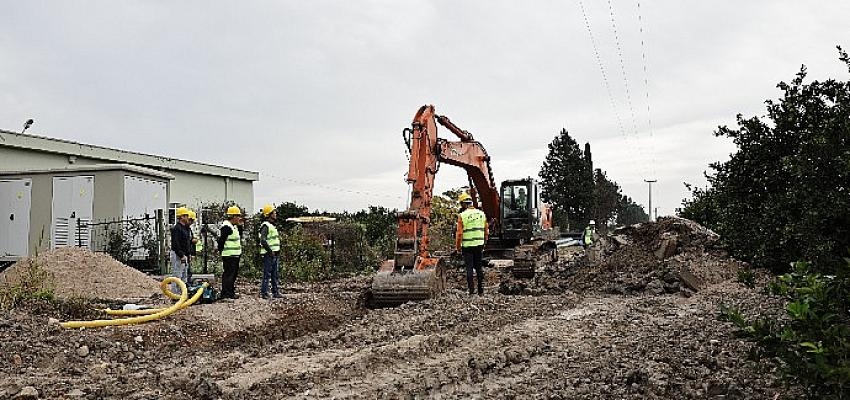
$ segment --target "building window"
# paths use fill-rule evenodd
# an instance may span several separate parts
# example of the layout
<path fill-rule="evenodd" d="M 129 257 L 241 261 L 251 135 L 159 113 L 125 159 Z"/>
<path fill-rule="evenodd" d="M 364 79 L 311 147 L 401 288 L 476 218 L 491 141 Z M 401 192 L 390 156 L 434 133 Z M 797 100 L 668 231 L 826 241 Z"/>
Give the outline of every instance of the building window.
<path fill-rule="evenodd" d="M 177 208 L 184 206 L 180 203 L 169 203 L 168 214 L 168 225 L 173 225 L 177 223 L 176 212 Z"/>

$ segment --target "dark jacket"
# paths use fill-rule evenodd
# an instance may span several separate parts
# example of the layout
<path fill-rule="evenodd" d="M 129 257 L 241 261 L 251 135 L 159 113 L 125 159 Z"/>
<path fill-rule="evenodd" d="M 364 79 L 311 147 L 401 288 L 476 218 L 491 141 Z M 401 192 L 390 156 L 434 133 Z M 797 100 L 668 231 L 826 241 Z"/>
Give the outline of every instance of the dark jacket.
<path fill-rule="evenodd" d="M 179 258 L 190 255 L 191 249 L 191 233 L 188 227 L 178 222 L 178 223 L 173 226 L 171 230 L 171 250 L 175 252 Z"/>

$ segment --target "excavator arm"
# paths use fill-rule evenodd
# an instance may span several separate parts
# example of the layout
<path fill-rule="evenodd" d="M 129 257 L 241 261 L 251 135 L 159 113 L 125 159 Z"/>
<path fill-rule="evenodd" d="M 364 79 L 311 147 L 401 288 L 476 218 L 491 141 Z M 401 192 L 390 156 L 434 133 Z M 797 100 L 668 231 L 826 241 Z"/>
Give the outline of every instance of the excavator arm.
<path fill-rule="evenodd" d="M 440 162 L 460 167 L 467 172 L 475 205 L 479 202 L 489 221 L 491 231 L 498 231 L 500 202 L 499 194 L 490 166 L 490 158 L 482 145 L 474 139 L 472 134 L 456 126 L 446 117 L 437 115 L 432 104 L 420 107 L 414 118 L 410 127 L 403 130 L 410 154 L 407 182 L 411 185 L 411 196 L 409 206 L 405 211 L 398 213 L 398 229 L 394 259 L 383 264 L 372 285 L 370 303 L 381 305 L 395 305 L 410 300 L 419 300 L 431 297 L 434 292 L 443 290 L 444 279 L 438 269 L 439 259 L 429 254 L 429 230 L 431 218 L 434 181 Z M 437 137 L 437 123 L 454 133 L 461 141 L 449 141 Z"/>
<path fill-rule="evenodd" d="M 454 125 L 447 117 L 436 115 L 433 106 L 427 105 L 420 108 L 413 120 L 412 127 L 405 132 L 411 153 L 407 180 L 412 186 L 410 205 L 407 210 L 399 214 L 399 224 L 394 268 L 424 270 L 434 265 L 438 261 L 429 256 L 429 231 L 434 180 L 440 162 L 460 167 L 466 171 L 471 184 L 473 197 L 476 204 L 480 201 L 481 207 L 487 216 L 493 231 L 497 230 L 499 219 L 499 195 L 490 166 L 490 158 L 481 143 L 474 140 L 472 134 Z M 449 141 L 437 137 L 437 122 L 459 137 L 461 141 Z"/>

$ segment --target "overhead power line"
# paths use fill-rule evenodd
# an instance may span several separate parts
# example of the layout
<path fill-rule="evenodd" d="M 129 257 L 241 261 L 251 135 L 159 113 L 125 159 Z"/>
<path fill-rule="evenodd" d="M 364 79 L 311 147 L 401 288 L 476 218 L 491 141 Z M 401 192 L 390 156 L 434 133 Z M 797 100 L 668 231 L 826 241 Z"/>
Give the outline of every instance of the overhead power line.
<path fill-rule="evenodd" d="M 644 32 L 640 1 L 636 1 L 637 6 L 636 11 L 640 36 L 641 52 L 643 68 L 644 78 L 645 95 L 647 118 L 647 128 L 651 142 L 654 142 L 654 134 L 651 115 L 649 84 L 645 39 L 645 32 Z M 654 149 L 651 145 L 652 165 L 653 170 L 652 174 L 653 176 L 657 175 L 655 167 L 656 165 L 656 157 Z"/>
<path fill-rule="evenodd" d="M 623 80 L 626 103 L 629 109 L 631 118 L 633 137 L 638 151 L 644 159 L 648 159 L 645 149 L 640 141 L 637 126 L 637 119 L 633 103 L 629 81 L 625 66 L 625 59 L 617 26 L 613 4 L 611 0 L 607 0 L 611 24 L 621 72 Z M 644 175 L 648 174 L 647 162 L 640 162 Z"/>
<path fill-rule="evenodd" d="M 579 0 L 579 4 L 582 14 L 587 32 L 588 32 L 594 53 L 596 62 L 602 77 L 603 85 L 605 88 L 613 111 L 617 122 L 618 128 L 621 134 L 625 139 L 626 135 L 625 130 L 615 101 L 613 95 L 605 69 L 601 59 L 597 44 L 595 39 L 587 13 L 584 6 L 583 1 Z"/>

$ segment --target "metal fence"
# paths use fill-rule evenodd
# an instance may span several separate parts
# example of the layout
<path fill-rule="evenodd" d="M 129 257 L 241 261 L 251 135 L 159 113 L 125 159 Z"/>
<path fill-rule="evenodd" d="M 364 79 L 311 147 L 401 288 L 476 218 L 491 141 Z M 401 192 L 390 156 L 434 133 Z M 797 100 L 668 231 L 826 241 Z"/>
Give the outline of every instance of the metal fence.
<path fill-rule="evenodd" d="M 165 263 L 167 232 L 162 210 L 158 210 L 154 215 L 148 214 L 141 218 L 113 219 L 90 221 L 77 220 L 74 246 L 85 247 L 96 252 L 107 253 L 117 260 L 142 270 L 151 271 L 163 271 Z"/>

